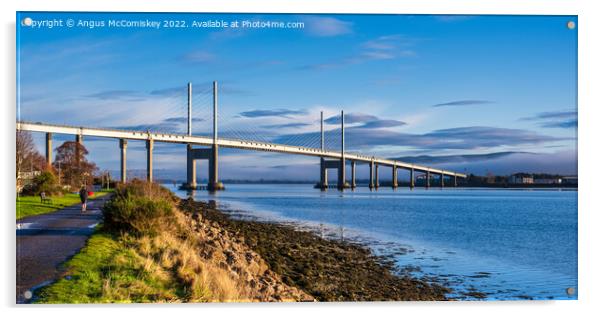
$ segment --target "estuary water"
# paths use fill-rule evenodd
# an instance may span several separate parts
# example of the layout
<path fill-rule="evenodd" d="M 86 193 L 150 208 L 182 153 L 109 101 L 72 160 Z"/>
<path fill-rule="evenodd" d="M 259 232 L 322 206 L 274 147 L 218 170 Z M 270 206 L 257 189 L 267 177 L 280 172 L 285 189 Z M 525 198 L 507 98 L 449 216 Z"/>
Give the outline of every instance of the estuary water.
<path fill-rule="evenodd" d="M 388 256 L 394 260 L 401 272 L 437 281 L 453 289 L 449 297 L 457 299 L 517 300 L 524 299 L 577 299 L 577 190 L 542 190 L 447 188 L 416 189 L 400 188 L 394 190 L 384 187 L 375 192 L 364 188 L 342 192 L 333 189 L 323 193 L 308 184 L 229 184 L 226 191 L 211 194 L 205 191 L 194 191 L 195 200 L 214 200 L 221 207 L 241 216 L 250 216 L 259 220 L 287 222 L 312 230 L 329 238 L 341 238 L 368 244 L 376 253 Z M 187 192 L 168 186 L 181 197 L 187 196 Z"/>

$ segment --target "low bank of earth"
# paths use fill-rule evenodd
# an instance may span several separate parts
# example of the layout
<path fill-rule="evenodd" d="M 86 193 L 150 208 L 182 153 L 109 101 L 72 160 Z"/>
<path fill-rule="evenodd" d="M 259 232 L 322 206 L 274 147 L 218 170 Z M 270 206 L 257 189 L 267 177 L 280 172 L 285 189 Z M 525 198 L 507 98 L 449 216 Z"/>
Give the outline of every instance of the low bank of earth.
<path fill-rule="evenodd" d="M 101 229 L 91 238 L 84 249 L 65 264 L 67 272 L 59 281 L 37 292 L 37 303 L 144 302 L 270 301 L 380 301 L 403 300 L 445 300 L 449 289 L 433 283 L 393 273 L 393 263 L 374 255 L 365 247 L 341 241 L 324 239 L 310 232 L 300 231 L 288 225 L 234 219 L 208 204 L 187 199 L 179 202 L 178 221 L 186 231 L 164 232 L 154 237 L 135 237 L 124 234 L 110 233 Z"/>

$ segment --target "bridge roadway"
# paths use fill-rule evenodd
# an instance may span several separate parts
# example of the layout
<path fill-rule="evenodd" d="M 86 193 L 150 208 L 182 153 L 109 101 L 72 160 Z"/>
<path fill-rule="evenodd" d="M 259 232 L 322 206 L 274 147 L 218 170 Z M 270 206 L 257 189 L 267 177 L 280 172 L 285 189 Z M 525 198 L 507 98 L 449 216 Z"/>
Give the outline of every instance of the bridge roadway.
<path fill-rule="evenodd" d="M 152 140 L 155 142 L 162 142 L 209 146 L 215 145 L 212 137 L 202 136 L 190 136 L 183 134 L 160 133 L 100 128 L 79 127 L 66 125 L 61 125 L 33 122 L 17 121 L 17 130 L 36 132 L 64 134 L 134 140 Z M 222 138 L 217 138 L 217 145 L 221 147 L 258 151 L 276 152 L 281 153 L 319 157 L 325 158 L 341 159 L 341 152 L 324 150 L 313 148 L 234 139 Z M 465 174 L 394 160 L 352 153 L 344 153 L 345 160 L 369 163 L 429 173 L 454 177 L 466 178 Z"/>

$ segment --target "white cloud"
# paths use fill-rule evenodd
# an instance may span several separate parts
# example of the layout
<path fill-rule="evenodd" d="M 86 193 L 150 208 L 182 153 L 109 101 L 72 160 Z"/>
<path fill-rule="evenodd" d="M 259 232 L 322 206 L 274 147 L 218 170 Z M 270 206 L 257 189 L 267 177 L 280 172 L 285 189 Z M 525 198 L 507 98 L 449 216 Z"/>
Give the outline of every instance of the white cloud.
<path fill-rule="evenodd" d="M 305 25 L 305 29 L 309 34 L 313 36 L 324 37 L 329 37 L 342 35 L 349 34 L 353 32 L 351 22 L 343 21 L 335 18 L 329 17 L 310 16 L 304 18 Z"/>
<path fill-rule="evenodd" d="M 205 63 L 212 62 L 216 60 L 216 56 L 213 54 L 209 52 L 205 51 L 193 51 L 183 56 L 183 60 L 187 62 L 194 63 Z"/>

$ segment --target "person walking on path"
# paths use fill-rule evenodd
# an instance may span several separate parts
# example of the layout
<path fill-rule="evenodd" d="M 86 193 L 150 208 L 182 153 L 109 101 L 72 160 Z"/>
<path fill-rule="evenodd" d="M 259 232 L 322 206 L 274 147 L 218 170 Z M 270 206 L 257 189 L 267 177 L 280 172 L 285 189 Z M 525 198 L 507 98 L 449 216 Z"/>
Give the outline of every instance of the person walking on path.
<path fill-rule="evenodd" d="M 79 192 L 80 199 L 82 204 L 81 208 L 81 212 L 83 213 L 86 212 L 88 195 L 88 191 L 85 186 L 82 186 L 82 187 Z"/>

